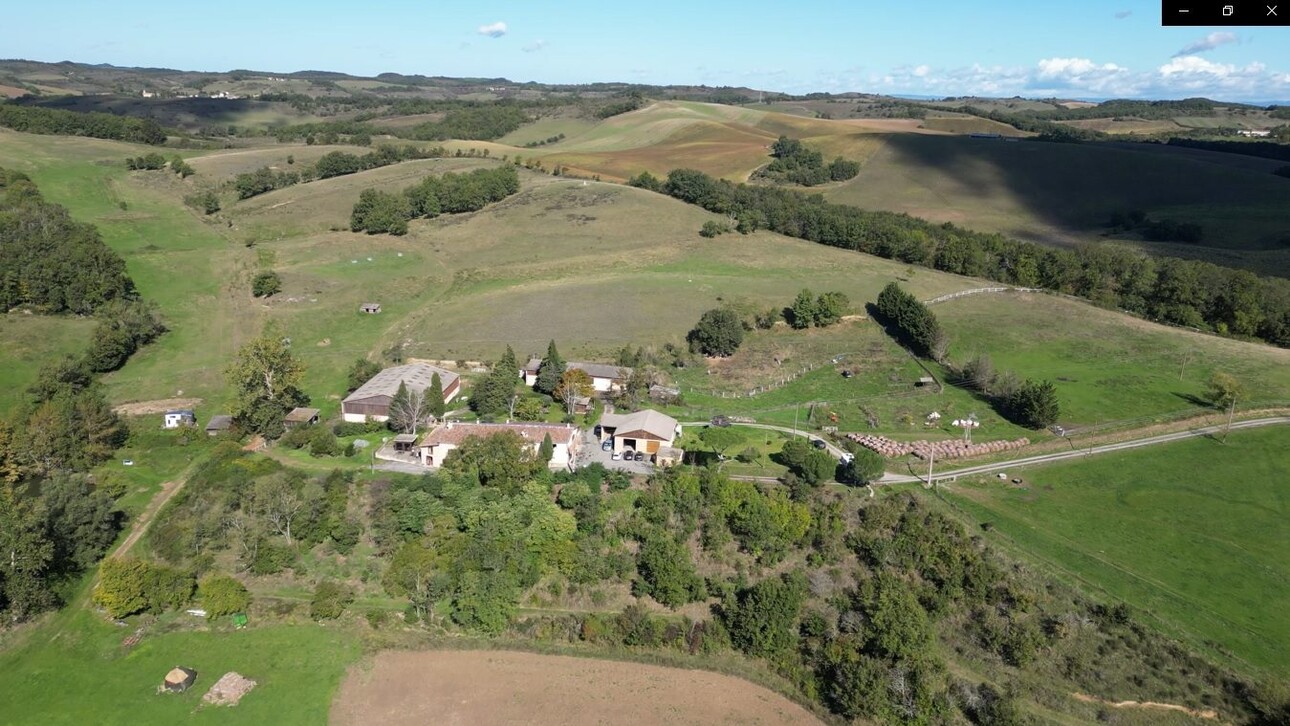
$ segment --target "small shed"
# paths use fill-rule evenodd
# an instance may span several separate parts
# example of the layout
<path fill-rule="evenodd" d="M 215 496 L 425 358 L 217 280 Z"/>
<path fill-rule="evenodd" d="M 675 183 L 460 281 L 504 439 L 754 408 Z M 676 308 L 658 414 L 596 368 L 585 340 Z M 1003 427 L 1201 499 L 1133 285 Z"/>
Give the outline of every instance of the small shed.
<path fill-rule="evenodd" d="M 287 414 L 284 420 L 284 425 L 288 428 L 293 428 L 304 425 L 312 425 L 318 423 L 320 410 L 315 408 L 303 408 L 297 407 Z"/>
<path fill-rule="evenodd" d="M 367 314 L 379 314 L 381 311 L 381 305 L 378 303 L 365 303 L 360 306 L 360 311 Z"/>
<path fill-rule="evenodd" d="M 393 445 L 396 452 L 405 453 L 411 453 L 415 449 L 418 436 L 415 434 L 399 434 L 393 438 Z"/>
<path fill-rule="evenodd" d="M 920 387 L 935 385 L 936 382 L 934 378 L 930 376 L 922 376 L 917 380 L 916 385 Z"/>
<path fill-rule="evenodd" d="M 196 679 L 197 674 L 195 670 L 188 668 L 176 666 L 165 677 L 163 684 L 163 690 L 170 692 L 183 692 L 193 685 Z"/>
<path fill-rule="evenodd" d="M 205 427 L 205 432 L 210 436 L 216 436 L 226 431 L 231 428 L 233 417 L 230 415 L 214 415 Z"/>
<path fill-rule="evenodd" d="M 165 429 L 174 429 L 186 426 L 196 426 L 196 418 L 193 410 L 171 410 L 164 413 L 163 425 Z"/>

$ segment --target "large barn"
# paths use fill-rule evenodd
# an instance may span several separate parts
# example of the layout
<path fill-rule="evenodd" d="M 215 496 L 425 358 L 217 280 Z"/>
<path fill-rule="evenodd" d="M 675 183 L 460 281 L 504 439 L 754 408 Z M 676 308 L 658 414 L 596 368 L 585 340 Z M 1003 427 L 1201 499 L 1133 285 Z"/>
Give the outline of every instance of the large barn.
<path fill-rule="evenodd" d="M 667 456 L 665 449 L 671 449 L 676 439 L 681 434 L 681 428 L 677 420 L 658 411 L 648 409 L 628 414 L 605 413 L 600 422 L 602 440 L 607 437 L 612 438 L 614 452 L 639 451 L 651 455 L 662 453 Z"/>
<path fill-rule="evenodd" d="M 461 383 L 458 375 L 450 371 L 423 363 L 412 363 L 384 369 L 370 379 L 344 399 L 342 403 L 342 417 L 347 422 L 386 421 L 389 417 L 389 408 L 401 383 L 411 392 L 422 392 L 430 386 L 434 374 L 438 373 L 445 402 L 449 402 L 459 393 Z"/>

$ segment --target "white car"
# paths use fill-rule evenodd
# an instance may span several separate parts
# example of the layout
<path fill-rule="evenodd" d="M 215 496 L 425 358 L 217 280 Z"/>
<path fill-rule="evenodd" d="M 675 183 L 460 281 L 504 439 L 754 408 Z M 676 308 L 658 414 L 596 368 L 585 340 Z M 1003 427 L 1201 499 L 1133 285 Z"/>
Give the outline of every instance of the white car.
<path fill-rule="evenodd" d="M 611 460 L 616 461 L 620 460 L 621 459 L 621 455 L 617 452 L 613 452 L 611 455 Z"/>
<path fill-rule="evenodd" d="M 131 459 L 126 459 L 122 461 L 122 465 L 125 466 L 133 466 L 135 462 Z"/>

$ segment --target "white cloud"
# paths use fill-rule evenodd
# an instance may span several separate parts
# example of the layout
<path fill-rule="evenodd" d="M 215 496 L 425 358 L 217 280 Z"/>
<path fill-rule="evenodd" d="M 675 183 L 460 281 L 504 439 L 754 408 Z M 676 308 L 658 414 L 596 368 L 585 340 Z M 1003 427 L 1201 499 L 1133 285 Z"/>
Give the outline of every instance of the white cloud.
<path fill-rule="evenodd" d="M 499 21 L 494 23 L 480 26 L 477 31 L 479 34 L 494 38 L 504 36 L 508 31 L 507 23 Z"/>
<path fill-rule="evenodd" d="M 1123 10 L 1115 13 L 1114 15 L 1115 19 L 1120 20 L 1125 19 L 1129 17 L 1133 14 L 1133 10 Z"/>
<path fill-rule="evenodd" d="M 1290 97 L 1290 72 L 1270 69 L 1257 62 L 1242 66 L 1214 62 L 1202 57 L 1193 55 L 1174 58 L 1156 68 L 1138 71 L 1116 64 L 1084 58 L 1046 58 L 1029 67 L 974 65 L 955 68 L 930 68 L 924 65 L 908 66 L 858 76 L 831 78 L 827 89 L 813 88 L 809 90 L 857 90 L 919 95 L 958 96 L 962 95 L 1097 98 L 1179 98 L 1193 96 L 1207 96 L 1225 100 L 1264 100 Z"/>
<path fill-rule="evenodd" d="M 546 41 L 540 39 L 527 45 L 523 46 L 522 50 L 527 53 L 534 53 L 543 50 L 548 45 Z"/>
<path fill-rule="evenodd" d="M 1189 44 L 1176 53 L 1174 57 L 1190 56 L 1197 53 L 1209 51 L 1224 45 L 1241 42 L 1239 38 L 1235 33 L 1224 32 L 1213 32 L 1202 38 Z"/>

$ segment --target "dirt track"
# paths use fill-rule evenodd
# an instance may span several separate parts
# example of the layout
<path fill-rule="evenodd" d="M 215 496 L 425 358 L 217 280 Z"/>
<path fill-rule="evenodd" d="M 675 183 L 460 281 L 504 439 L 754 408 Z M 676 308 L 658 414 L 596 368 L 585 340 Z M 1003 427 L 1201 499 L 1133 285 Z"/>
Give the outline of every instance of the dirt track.
<path fill-rule="evenodd" d="M 696 724 L 820 724 L 806 709 L 760 686 L 727 675 L 632 663 L 503 651 L 389 651 L 378 654 L 371 663 L 353 667 L 342 683 L 332 707 L 332 726 L 408 726 L 424 724 Z"/>
<path fill-rule="evenodd" d="M 170 398 L 139 402 L 125 403 L 113 407 L 113 411 L 119 415 L 136 416 L 165 413 L 166 411 L 178 409 L 193 409 L 203 401 L 199 398 Z"/>

